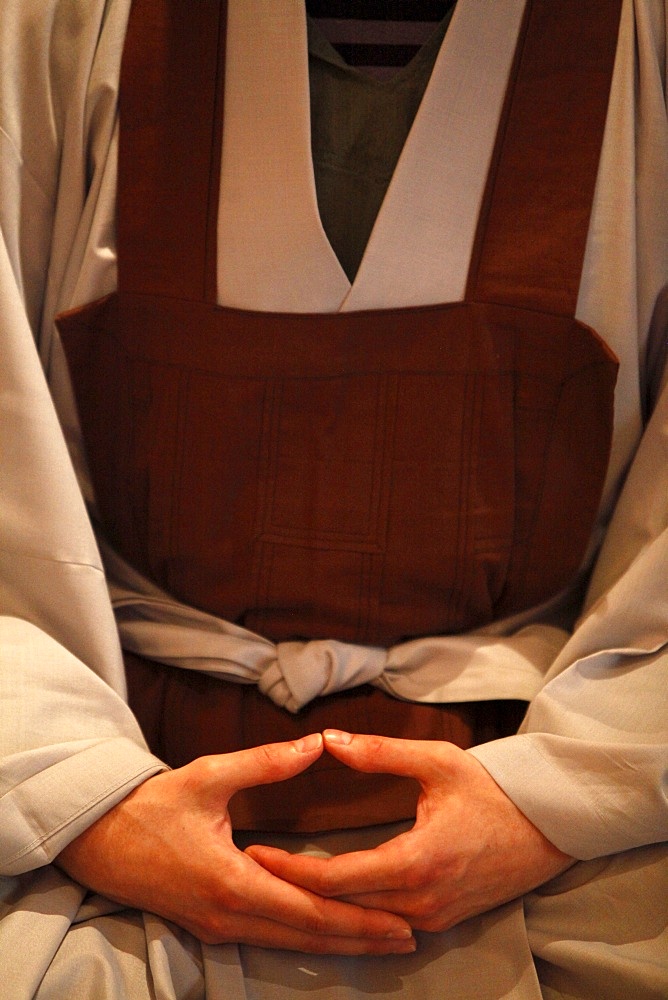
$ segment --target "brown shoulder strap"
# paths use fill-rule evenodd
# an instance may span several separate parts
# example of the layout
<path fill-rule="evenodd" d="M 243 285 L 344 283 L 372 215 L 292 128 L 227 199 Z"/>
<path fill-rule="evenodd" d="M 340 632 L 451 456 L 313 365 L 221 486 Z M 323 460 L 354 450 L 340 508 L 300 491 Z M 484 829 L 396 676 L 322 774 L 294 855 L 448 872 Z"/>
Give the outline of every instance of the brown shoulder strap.
<path fill-rule="evenodd" d="M 209 232 L 209 219 L 215 219 L 215 206 L 209 203 L 217 199 L 220 134 L 222 130 L 222 94 L 226 6 L 225 0 L 198 0 L 194 3 L 171 0 L 133 0 L 124 50 L 121 76 L 118 220 L 119 290 L 170 296 L 187 299 L 215 301 L 215 231 Z"/>
<path fill-rule="evenodd" d="M 621 0 L 529 0 L 499 132 L 468 282 L 467 299 L 505 303 L 572 315 L 575 309 L 605 119 L 619 24 Z M 226 0 L 199 0 L 195 4 L 172 0 L 133 0 L 122 68 L 118 224 L 120 290 L 215 302 L 216 217 L 222 128 Z"/>
<path fill-rule="evenodd" d="M 471 300 L 511 304 L 571 316 L 575 312 L 605 122 L 620 19 L 622 0 L 528 0 L 521 38 L 518 45 L 474 249 L 466 297 Z"/>

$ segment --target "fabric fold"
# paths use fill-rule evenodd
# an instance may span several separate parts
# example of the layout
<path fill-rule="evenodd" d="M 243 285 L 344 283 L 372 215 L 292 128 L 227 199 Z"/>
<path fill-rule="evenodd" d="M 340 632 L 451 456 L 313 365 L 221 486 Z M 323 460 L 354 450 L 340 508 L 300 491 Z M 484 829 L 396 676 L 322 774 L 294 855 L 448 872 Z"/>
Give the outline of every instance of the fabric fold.
<path fill-rule="evenodd" d="M 432 704 L 478 700 L 483 686 L 486 697 L 530 700 L 542 685 L 545 675 L 569 636 L 566 630 L 556 626 L 508 619 L 503 628 L 462 635 L 425 638 L 396 645 L 389 650 L 329 640 L 275 643 L 231 622 L 181 603 L 145 579 L 109 548 L 103 547 L 113 603 L 123 648 L 148 658 L 180 668 L 202 671 L 237 683 L 255 684 L 278 705 L 295 714 L 315 698 L 370 683 L 398 699 Z"/>

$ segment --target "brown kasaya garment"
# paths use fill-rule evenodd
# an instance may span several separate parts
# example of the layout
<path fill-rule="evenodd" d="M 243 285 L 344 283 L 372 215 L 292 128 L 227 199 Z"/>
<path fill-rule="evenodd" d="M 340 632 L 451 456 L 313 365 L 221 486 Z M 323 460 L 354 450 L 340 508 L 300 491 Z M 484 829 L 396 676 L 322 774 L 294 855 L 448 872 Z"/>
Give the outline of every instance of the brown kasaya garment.
<path fill-rule="evenodd" d="M 617 38 L 619 2 L 529 0 L 499 133 L 464 303 L 328 315 L 255 313 L 216 306 L 216 216 L 223 106 L 225 5 L 216 0 L 190 4 L 134 0 L 123 63 L 119 179 L 119 290 L 115 295 L 60 318 L 102 522 L 112 542 L 129 561 L 180 599 L 279 641 L 321 637 L 384 646 L 418 636 L 460 632 L 543 602 L 571 582 L 581 562 L 600 500 L 610 447 L 616 362 L 599 337 L 574 317 Z M 254 690 L 129 656 L 127 662 L 131 701 L 154 749 L 173 766 L 203 754 L 287 738 L 329 726 L 420 738 L 451 739 L 463 746 L 495 735 L 493 725 L 475 720 L 474 707 L 407 705 L 369 689 L 333 696 L 291 718 Z M 289 786 L 268 787 L 239 796 L 232 805 L 236 826 L 299 830 L 364 825 L 404 818 L 414 811 L 415 788 L 401 779 L 354 775 L 325 761 Z"/>

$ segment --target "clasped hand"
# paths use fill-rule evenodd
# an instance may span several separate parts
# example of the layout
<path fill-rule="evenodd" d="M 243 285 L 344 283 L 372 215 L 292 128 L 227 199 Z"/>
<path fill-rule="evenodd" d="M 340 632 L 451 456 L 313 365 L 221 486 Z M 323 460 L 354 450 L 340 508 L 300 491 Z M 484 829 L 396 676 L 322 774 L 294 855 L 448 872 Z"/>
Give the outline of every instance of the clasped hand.
<path fill-rule="evenodd" d="M 236 942 L 268 947 L 336 954 L 382 954 L 411 952 L 417 947 L 411 929 L 440 930 L 525 892 L 565 869 L 573 861 L 548 842 L 511 802 L 476 759 L 448 743 L 406 741 L 328 731 L 290 743 L 274 744 L 220 756 L 200 758 L 187 766 L 149 778 L 63 850 L 56 862 L 78 882 L 123 904 L 160 914 L 209 943 Z M 414 828 L 374 849 L 326 859 L 291 854 L 255 844 L 240 852 L 233 841 L 227 802 L 241 788 L 287 779 L 306 769 L 321 755 L 324 747 L 350 767 L 371 772 L 390 772 L 414 777 L 422 787 Z"/>
<path fill-rule="evenodd" d="M 325 859 L 287 853 L 268 846 L 248 846 L 247 853 L 274 875 L 326 898 L 336 898 L 363 907 L 383 910 L 403 917 L 415 930 L 440 931 L 524 894 L 568 868 L 575 860 L 557 849 L 511 801 L 475 757 L 446 742 L 409 741 L 328 731 L 323 735 L 326 749 L 349 767 L 368 772 L 387 772 L 412 777 L 422 785 L 414 827 L 370 851 L 355 852 Z"/>
<path fill-rule="evenodd" d="M 290 778 L 309 767 L 323 752 L 322 735 L 315 734 L 294 742 L 273 744 L 229 754 L 201 758 L 181 768 L 150 777 L 67 846 L 56 859 L 57 864 L 79 883 L 126 906 L 153 912 L 178 924 L 206 943 L 233 942 L 311 952 L 358 955 L 410 952 L 416 948 L 411 929 L 402 917 L 323 897 L 275 876 L 234 845 L 228 807 L 229 800 L 239 789 Z"/>

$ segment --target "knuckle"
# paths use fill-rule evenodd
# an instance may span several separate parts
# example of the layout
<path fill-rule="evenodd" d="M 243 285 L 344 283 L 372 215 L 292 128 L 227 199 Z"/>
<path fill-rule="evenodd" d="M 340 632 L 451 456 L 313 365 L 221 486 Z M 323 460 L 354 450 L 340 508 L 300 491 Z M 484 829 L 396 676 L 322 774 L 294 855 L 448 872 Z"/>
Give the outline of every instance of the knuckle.
<path fill-rule="evenodd" d="M 183 919 L 183 926 L 202 942 L 209 945 L 222 943 L 228 939 L 229 931 L 229 922 L 224 914 L 211 907 L 201 906 L 198 911 Z"/>
<path fill-rule="evenodd" d="M 217 777 L 220 772 L 220 763 L 218 758 L 214 756 L 203 756 L 196 759 L 184 767 L 183 772 L 187 771 L 189 778 L 198 783 L 207 783 Z"/>
<path fill-rule="evenodd" d="M 239 894 L 233 891 L 226 892 L 224 902 L 221 903 L 221 909 L 224 909 L 225 913 L 229 914 L 233 917 L 245 914 L 247 907 L 245 899 Z"/>
<path fill-rule="evenodd" d="M 194 934 L 201 942 L 207 945 L 217 945 L 225 942 L 226 938 L 221 929 L 207 924 L 203 924 L 199 927 L 194 928 Z"/>
<path fill-rule="evenodd" d="M 309 889 L 320 896 L 327 898 L 338 896 L 341 892 L 341 888 L 335 881 L 334 877 L 326 870 L 314 873 L 309 882 Z"/>
<path fill-rule="evenodd" d="M 330 921 L 328 921 L 325 914 L 321 906 L 315 906 L 305 918 L 304 929 L 309 933 L 316 936 L 316 938 L 320 938 L 330 930 Z"/>
<path fill-rule="evenodd" d="M 180 789 L 182 794 L 195 796 L 196 799 L 205 794 L 215 785 L 219 782 L 222 772 L 218 757 L 206 757 L 198 758 L 174 771 L 170 772 Z"/>
<path fill-rule="evenodd" d="M 412 868 L 406 874 L 404 882 L 405 889 L 412 893 L 416 892 L 422 889 L 424 882 L 421 874 Z"/>
<path fill-rule="evenodd" d="M 444 929 L 445 919 L 445 912 L 442 899 L 434 894 L 428 894 L 420 893 L 402 910 L 402 914 L 409 922 L 414 929 L 433 932 Z"/>
<path fill-rule="evenodd" d="M 449 927 L 449 923 L 443 915 L 439 914 L 431 917 L 424 918 L 416 925 L 416 929 L 427 932 L 434 933 L 438 933 L 444 931 Z"/>
<path fill-rule="evenodd" d="M 212 881 L 200 895 L 200 913 L 209 923 L 213 922 L 216 925 L 227 920 L 228 915 L 237 916 L 246 912 L 248 908 L 246 897 L 242 888 L 236 884 L 237 876 L 233 871 L 234 863 L 233 861 L 229 874 L 233 876 L 224 881 L 217 879 Z"/>
<path fill-rule="evenodd" d="M 442 908 L 439 900 L 430 899 L 426 904 L 423 909 L 424 918 L 429 925 L 434 926 L 440 922 L 442 918 Z"/>
<path fill-rule="evenodd" d="M 433 897 L 426 898 L 416 907 L 417 912 L 411 919 L 412 926 L 419 930 L 430 932 L 439 932 L 445 930 L 449 924 L 446 910 L 441 899 Z"/>
<path fill-rule="evenodd" d="M 258 764 L 263 773 L 269 778 L 274 776 L 279 777 L 282 775 L 285 761 L 285 745 L 278 743 L 271 743 L 258 746 L 254 748 L 254 753 Z"/>
<path fill-rule="evenodd" d="M 250 908 L 244 882 L 239 882 L 236 878 L 220 886 L 212 903 L 212 910 L 222 918 L 227 916 L 238 917 L 246 914 Z"/>
<path fill-rule="evenodd" d="M 266 762 L 272 764 L 278 759 L 282 748 L 282 744 L 271 743 L 269 744 L 263 744 L 256 747 L 256 753 Z"/>
<path fill-rule="evenodd" d="M 371 755 L 375 755 L 385 750 L 391 741 L 390 738 L 374 734 L 365 736 L 366 748 L 367 753 Z"/>
<path fill-rule="evenodd" d="M 405 887 L 412 892 L 417 892 L 430 885 L 433 881 L 433 873 L 428 863 L 424 859 L 418 858 L 412 860 L 405 870 Z"/>

